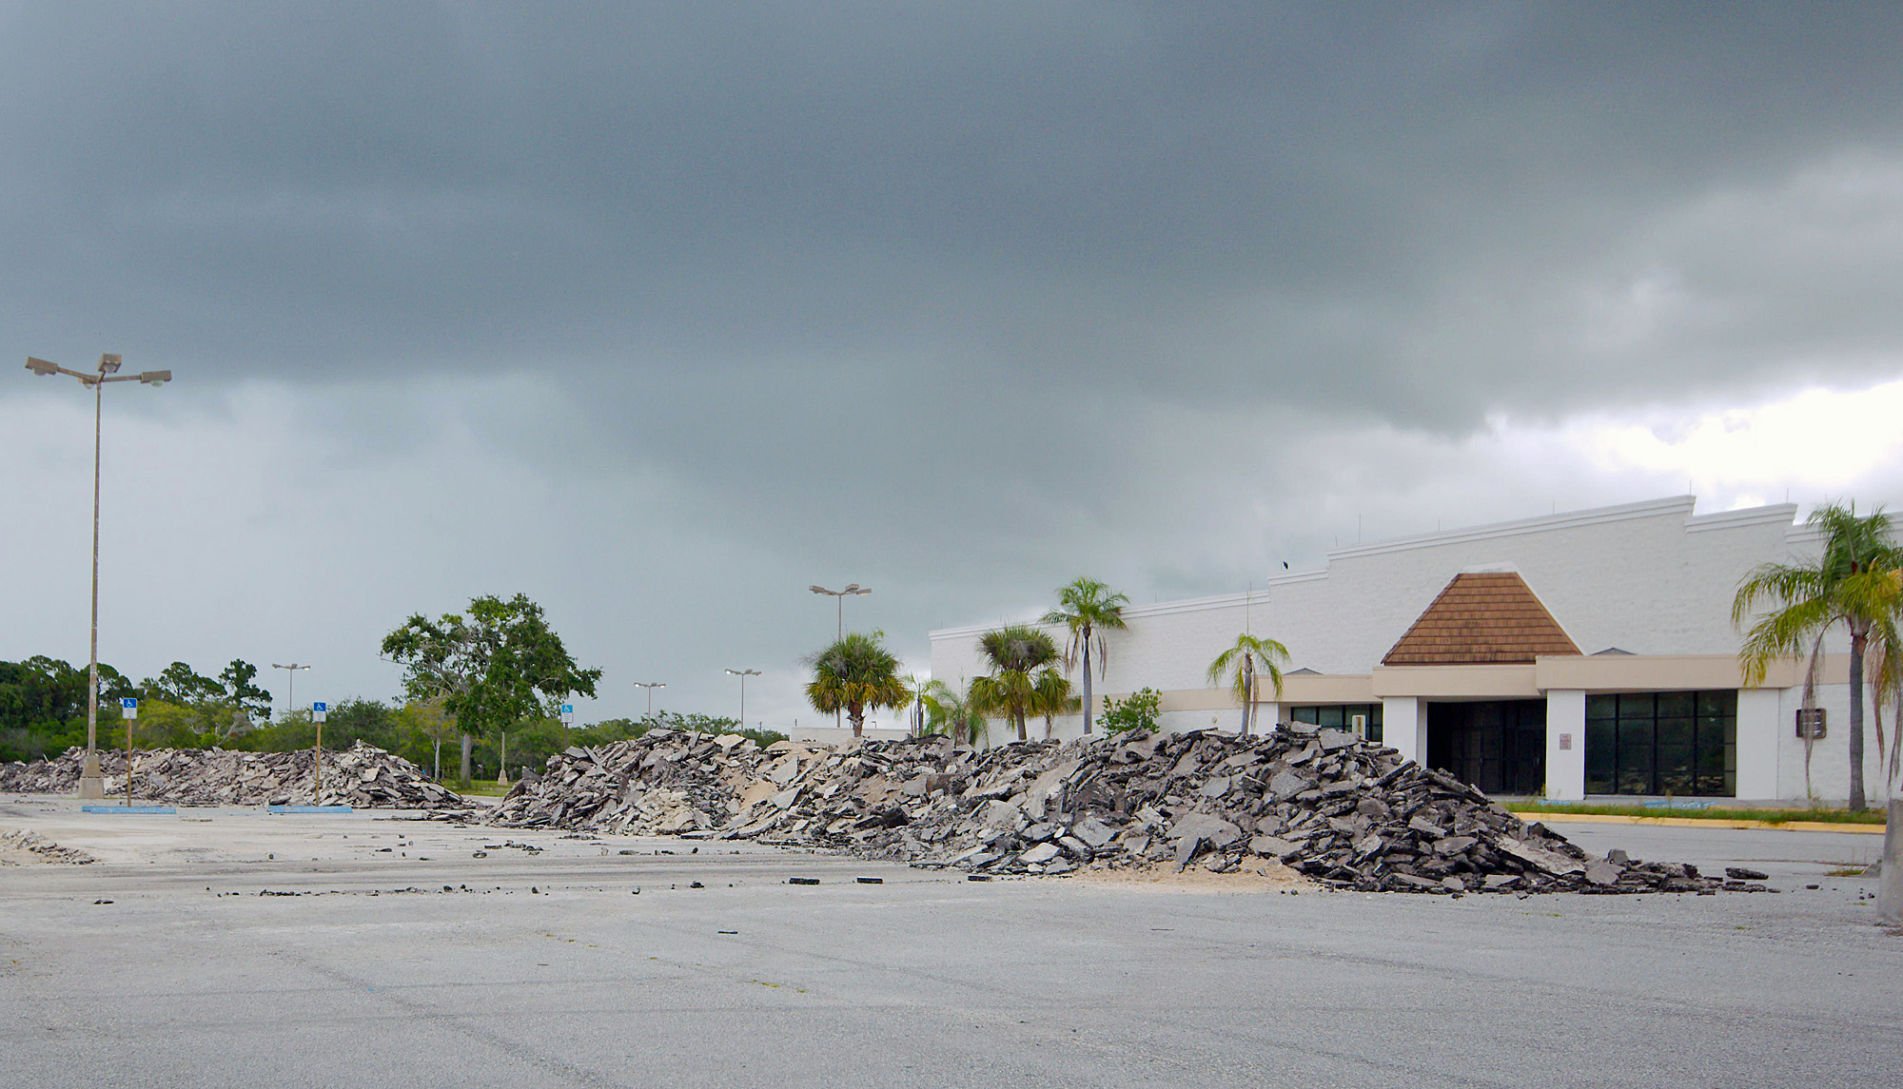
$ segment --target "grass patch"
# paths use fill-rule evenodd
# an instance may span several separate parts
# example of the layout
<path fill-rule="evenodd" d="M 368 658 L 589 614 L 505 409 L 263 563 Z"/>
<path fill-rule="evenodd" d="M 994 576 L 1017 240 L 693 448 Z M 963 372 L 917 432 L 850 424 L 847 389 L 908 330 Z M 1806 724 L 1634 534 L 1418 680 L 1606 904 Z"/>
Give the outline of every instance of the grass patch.
<path fill-rule="evenodd" d="M 1511 807 L 1522 813 L 1530 814 L 1553 813 L 1651 818 L 1671 818 L 1728 821 L 1748 820 L 1774 824 L 1809 822 L 1863 825 L 1881 825 L 1885 823 L 1884 810 L 1868 809 L 1857 812 L 1833 808 L 1781 808 L 1664 806 L 1635 804 L 1581 803 L 1537 803 Z"/>
<path fill-rule="evenodd" d="M 504 797 L 514 784 L 499 784 L 492 781 L 476 781 L 468 783 L 459 783 L 453 780 L 447 780 L 444 785 L 460 794 L 487 797 Z"/>
<path fill-rule="evenodd" d="M 1868 868 L 1861 866 L 1846 866 L 1827 870 L 1825 876 L 1836 878 L 1852 878 L 1863 877 L 1868 874 Z"/>

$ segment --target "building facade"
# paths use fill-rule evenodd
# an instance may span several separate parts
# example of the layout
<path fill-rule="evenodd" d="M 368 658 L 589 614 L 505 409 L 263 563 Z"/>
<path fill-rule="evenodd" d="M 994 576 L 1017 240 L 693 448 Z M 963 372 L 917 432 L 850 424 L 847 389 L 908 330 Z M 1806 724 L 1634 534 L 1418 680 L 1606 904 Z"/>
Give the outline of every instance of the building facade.
<path fill-rule="evenodd" d="M 1260 691 L 1256 722 L 1309 721 L 1352 728 L 1430 766 L 1445 767 L 1492 793 L 1570 799 L 1628 796 L 1841 802 L 1847 795 L 1848 644 L 1827 645 L 1820 723 L 1808 718 L 1810 758 L 1798 723 L 1803 681 L 1799 662 L 1781 663 L 1756 687 L 1744 686 L 1736 657 L 1741 638 L 1729 615 L 1738 580 L 1761 563 L 1813 560 L 1821 544 L 1788 504 L 1711 514 L 1696 514 L 1692 497 L 1674 497 L 1335 550 L 1321 570 L 1275 577 L 1253 592 L 1127 607 L 1128 630 L 1109 633 L 1109 667 L 1096 695 L 1119 697 L 1144 686 L 1162 691 L 1165 728 L 1235 727 L 1241 711 L 1232 694 L 1206 681 L 1207 664 L 1245 630 L 1282 641 L 1292 655 L 1281 692 Z M 932 674 L 957 687 L 986 671 L 976 645 L 986 625 L 932 631 Z M 1865 782 L 1873 800 L 1885 795 L 1872 732 L 1866 735 Z M 1057 737 L 1081 734 L 1082 715 L 1057 720 Z"/>

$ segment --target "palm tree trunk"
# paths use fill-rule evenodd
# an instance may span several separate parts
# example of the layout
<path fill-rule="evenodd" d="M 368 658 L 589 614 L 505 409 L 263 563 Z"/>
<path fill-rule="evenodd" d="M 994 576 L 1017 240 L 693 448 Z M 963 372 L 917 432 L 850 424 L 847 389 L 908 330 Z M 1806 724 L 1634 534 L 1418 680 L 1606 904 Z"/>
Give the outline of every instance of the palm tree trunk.
<path fill-rule="evenodd" d="M 1082 684 L 1083 711 L 1084 717 L 1083 734 L 1088 737 L 1092 732 L 1092 697 L 1091 660 L 1089 640 L 1089 630 L 1085 628 L 1082 661 L 1083 665 Z"/>
<path fill-rule="evenodd" d="M 853 735 L 855 739 L 863 738 L 864 709 L 861 707 L 848 707 L 848 718 L 852 726 Z"/>
<path fill-rule="evenodd" d="M 1863 659 L 1866 651 L 1867 633 L 1854 627 L 1851 633 L 1850 656 L 1850 702 L 1848 748 L 1849 770 L 1849 791 L 1848 806 L 1853 811 L 1863 810 L 1867 804 L 1864 785 Z"/>
<path fill-rule="evenodd" d="M 1250 728 L 1250 720 L 1253 698 L 1253 670 L 1245 659 L 1244 670 L 1244 692 L 1242 712 L 1239 733 L 1239 737 L 1248 737 Z"/>

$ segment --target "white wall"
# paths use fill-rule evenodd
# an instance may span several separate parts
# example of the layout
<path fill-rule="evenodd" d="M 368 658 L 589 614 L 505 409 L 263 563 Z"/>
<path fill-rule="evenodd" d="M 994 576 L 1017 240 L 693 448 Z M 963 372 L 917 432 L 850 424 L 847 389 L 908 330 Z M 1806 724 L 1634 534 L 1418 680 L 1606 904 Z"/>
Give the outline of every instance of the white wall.
<path fill-rule="evenodd" d="M 1204 687 L 1207 663 L 1246 629 L 1281 640 L 1291 650 L 1291 666 L 1333 674 L 1369 672 L 1456 573 L 1477 567 L 1504 566 L 1518 571 L 1586 655 L 1613 646 L 1639 654 L 1730 654 L 1739 643 L 1728 612 L 1738 579 L 1760 562 L 1790 560 L 1816 550 L 1808 531 L 1793 525 L 1796 507 L 1781 505 L 1696 517 L 1690 497 L 1602 509 L 1331 552 L 1324 571 L 1274 578 L 1247 599 L 1240 594 L 1128 607 L 1128 631 L 1108 633 L 1109 668 L 1097 691 L 1119 694 L 1145 686 L 1166 690 Z M 955 685 L 985 672 L 975 641 L 988 624 L 932 632 L 932 675 Z"/>
<path fill-rule="evenodd" d="M 1641 655 L 1734 655 L 1741 639 L 1729 620 L 1732 597 L 1740 578 L 1761 563 L 1798 561 L 1817 554 L 1816 535 L 1794 523 L 1796 507 L 1786 504 L 1706 515 L 1696 515 L 1692 497 L 1677 497 L 1333 551 L 1321 571 L 1282 576 L 1256 591 L 1125 608 L 1128 631 L 1108 633 L 1108 674 L 1093 685 L 1100 698 L 1150 686 L 1165 692 L 1208 689 L 1207 663 L 1246 629 L 1281 640 L 1291 651 L 1290 669 L 1306 667 L 1324 674 L 1367 674 L 1454 576 L 1475 567 L 1517 570 L 1586 655 L 1613 646 Z M 1791 727 L 1798 691 L 1777 692 L 1775 710 L 1748 691 L 1740 699 L 1739 797 L 1804 797 L 1802 745 Z M 1822 690 L 1831 732 L 1812 754 L 1812 791 L 1820 798 L 1839 801 L 1846 796 L 1847 688 L 1839 683 Z M 932 675 L 956 686 L 985 672 L 976 641 L 989 624 L 932 631 Z M 1383 708 L 1387 743 L 1417 758 L 1423 754 L 1422 717 L 1390 697 Z M 1197 709 L 1165 706 L 1166 729 L 1236 728 L 1238 708 L 1203 700 Z M 1873 800 L 1884 797 L 1873 729 L 1866 728 L 1866 786 Z M 1549 725 L 1549 781 L 1556 770 L 1569 785 L 1573 771 L 1554 763 L 1559 727 Z M 1080 736 L 1082 716 L 1058 718 L 1056 737 Z M 1567 755 L 1583 767 L 1583 722 Z M 1265 706 L 1259 722 L 1272 724 L 1280 708 Z M 993 728 L 994 742 L 1009 736 L 1002 722 Z M 1043 736 L 1042 720 L 1036 720 L 1030 734 Z"/>
<path fill-rule="evenodd" d="M 1826 804 L 1842 804 L 1848 797 L 1849 686 L 1845 683 L 1819 685 L 1816 703 L 1826 711 L 1826 737 L 1812 744 L 1809 795 Z M 1802 702 L 1802 688 L 1780 690 L 1775 727 L 1778 794 L 1783 798 L 1797 800 L 1805 799 L 1804 741 L 1795 734 L 1795 715 Z M 1891 796 L 1885 789 L 1884 771 L 1877 756 L 1876 733 L 1865 690 L 1864 720 L 1864 785 L 1868 800 L 1874 804 Z M 1742 700 L 1740 714 L 1740 796 L 1744 798 L 1742 778 L 1744 737 Z M 1894 721 L 1892 710 L 1885 728 L 1888 734 Z"/>

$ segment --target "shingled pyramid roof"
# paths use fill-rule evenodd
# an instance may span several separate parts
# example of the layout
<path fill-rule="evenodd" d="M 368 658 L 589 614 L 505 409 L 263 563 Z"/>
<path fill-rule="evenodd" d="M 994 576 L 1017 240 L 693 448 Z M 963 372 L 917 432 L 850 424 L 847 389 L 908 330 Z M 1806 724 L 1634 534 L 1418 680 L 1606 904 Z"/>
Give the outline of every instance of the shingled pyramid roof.
<path fill-rule="evenodd" d="M 1512 571 L 1457 574 L 1383 658 L 1384 666 L 1532 663 L 1539 655 L 1578 655 L 1582 653 L 1518 573 Z"/>

